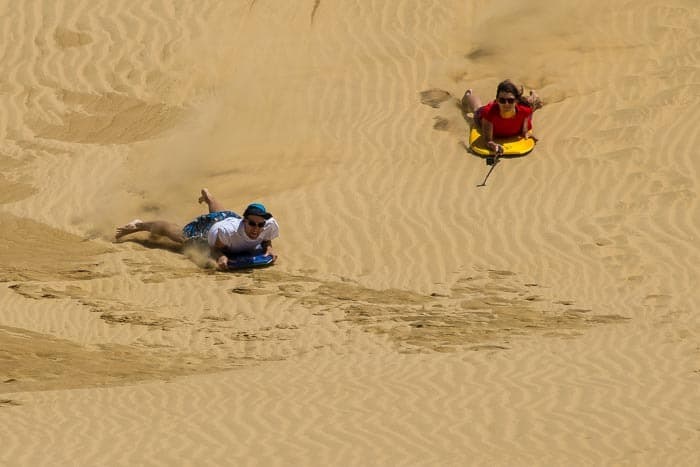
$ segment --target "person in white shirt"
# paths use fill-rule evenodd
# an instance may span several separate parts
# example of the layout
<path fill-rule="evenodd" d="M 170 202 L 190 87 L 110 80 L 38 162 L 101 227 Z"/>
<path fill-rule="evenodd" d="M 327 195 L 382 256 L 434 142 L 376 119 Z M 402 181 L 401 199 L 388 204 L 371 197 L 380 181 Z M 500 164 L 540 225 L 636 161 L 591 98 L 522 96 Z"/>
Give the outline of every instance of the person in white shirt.
<path fill-rule="evenodd" d="M 211 249 L 211 256 L 216 262 L 219 269 L 225 269 L 228 262 L 228 255 L 253 252 L 258 251 L 262 254 L 276 257 L 272 248 L 272 239 L 279 237 L 279 228 L 277 222 L 261 203 L 253 203 L 248 206 L 244 212 L 242 219 L 234 217 L 228 217 L 213 224 L 207 234 L 208 243 Z"/>
<path fill-rule="evenodd" d="M 182 228 L 176 224 L 160 220 L 146 222 L 136 219 L 121 227 L 117 228 L 115 237 L 118 241 L 127 235 L 143 231 L 166 237 L 179 244 L 206 240 L 210 248 L 210 253 L 218 268 L 223 270 L 227 269 L 229 255 L 257 253 L 277 257 L 272 248 L 272 240 L 279 236 L 279 227 L 277 221 L 262 203 L 253 203 L 247 206 L 242 218 L 234 212 L 223 209 L 223 205 L 211 196 L 206 188 L 201 190 L 199 202 L 208 204 L 209 213 L 200 216 Z"/>

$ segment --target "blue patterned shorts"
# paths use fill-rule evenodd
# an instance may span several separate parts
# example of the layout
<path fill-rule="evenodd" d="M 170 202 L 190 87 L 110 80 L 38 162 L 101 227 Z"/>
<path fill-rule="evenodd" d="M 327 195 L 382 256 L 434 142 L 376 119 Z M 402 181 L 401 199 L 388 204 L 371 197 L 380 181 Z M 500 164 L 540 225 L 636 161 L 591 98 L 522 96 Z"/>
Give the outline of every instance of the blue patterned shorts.
<path fill-rule="evenodd" d="M 182 231 L 184 236 L 187 241 L 193 241 L 200 240 L 207 241 L 207 235 L 210 229 L 213 224 L 227 218 L 241 218 L 241 216 L 231 211 L 215 211 L 198 217 L 194 220 L 183 227 Z"/>

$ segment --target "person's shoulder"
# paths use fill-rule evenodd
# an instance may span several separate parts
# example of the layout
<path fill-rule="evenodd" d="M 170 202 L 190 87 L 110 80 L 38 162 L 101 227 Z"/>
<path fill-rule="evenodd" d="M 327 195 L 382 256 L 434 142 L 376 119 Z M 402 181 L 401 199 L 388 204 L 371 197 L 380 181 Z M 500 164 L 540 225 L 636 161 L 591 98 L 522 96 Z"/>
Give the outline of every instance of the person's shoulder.
<path fill-rule="evenodd" d="M 499 116 L 499 109 L 495 102 L 496 101 L 490 101 L 485 105 L 481 107 L 480 112 L 481 117 L 489 121 L 491 121 L 495 118 Z"/>
<path fill-rule="evenodd" d="M 232 217 L 227 217 L 221 220 L 220 222 L 226 223 L 229 224 L 240 224 L 242 220 L 242 218 L 238 217 L 234 217 L 230 216 Z"/>
<path fill-rule="evenodd" d="M 214 224 L 217 228 L 230 230 L 231 229 L 237 229 L 241 223 L 242 219 L 234 217 L 228 217 Z"/>
<path fill-rule="evenodd" d="M 485 113 L 489 113 L 493 111 L 494 109 L 498 110 L 498 108 L 496 104 L 496 101 L 491 101 L 489 102 L 483 106 L 483 110 Z"/>
<path fill-rule="evenodd" d="M 267 220 L 267 225 L 265 226 L 265 230 L 268 235 L 270 238 L 268 239 L 276 238 L 279 234 L 279 226 L 276 219 L 272 216 L 271 218 Z"/>
<path fill-rule="evenodd" d="M 529 106 L 524 104 L 518 104 L 516 105 L 518 112 L 522 112 L 525 115 L 530 115 L 533 113 L 533 109 Z"/>

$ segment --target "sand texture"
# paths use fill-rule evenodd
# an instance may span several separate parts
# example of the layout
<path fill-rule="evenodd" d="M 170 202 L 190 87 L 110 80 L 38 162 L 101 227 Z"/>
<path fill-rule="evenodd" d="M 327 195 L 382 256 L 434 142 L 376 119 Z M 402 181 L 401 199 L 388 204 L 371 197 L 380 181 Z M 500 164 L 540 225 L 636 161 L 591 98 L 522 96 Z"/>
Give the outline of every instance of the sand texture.
<path fill-rule="evenodd" d="M 0 1 L 0 445 L 0 466 L 178 465 L 502 466 L 533 465 L 697 466 L 700 462 L 700 148 L 700 5 L 696 0 L 554 2 L 542 0 L 262 0 Z M 272 268 L 230 274 L 206 269 L 200 255 L 143 232 L 115 243 L 115 228 L 135 218 L 169 220 L 182 225 L 204 211 L 196 199 L 204 186 L 230 209 L 241 212 L 250 201 L 263 202 L 279 221 L 282 236 L 273 243 L 280 259 Z M 467 152 L 468 121 L 458 104 L 467 87 L 487 102 L 505 77 L 538 92 L 545 105 L 533 115 L 538 144 L 530 156 L 502 159 L 489 175 L 484 159 Z"/>

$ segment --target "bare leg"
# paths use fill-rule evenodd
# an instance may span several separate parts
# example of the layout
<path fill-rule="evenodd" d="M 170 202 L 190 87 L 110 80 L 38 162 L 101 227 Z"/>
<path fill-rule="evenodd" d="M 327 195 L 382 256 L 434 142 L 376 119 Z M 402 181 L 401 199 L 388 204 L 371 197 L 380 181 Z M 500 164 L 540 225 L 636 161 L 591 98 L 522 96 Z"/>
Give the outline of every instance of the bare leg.
<path fill-rule="evenodd" d="M 213 198 L 207 188 L 203 188 L 201 191 L 201 195 L 198 201 L 201 203 L 205 202 L 208 206 L 209 212 L 223 211 L 224 209 L 223 205 Z"/>
<path fill-rule="evenodd" d="M 138 232 L 145 231 L 149 232 L 149 233 L 166 237 L 177 243 L 184 243 L 185 239 L 182 232 L 182 228 L 176 224 L 165 221 L 158 221 L 144 222 L 138 219 L 136 219 L 125 225 L 117 228 L 115 237 L 118 240 L 127 235 Z"/>
<path fill-rule="evenodd" d="M 465 113 L 473 113 L 482 106 L 481 100 L 473 94 L 471 89 L 467 89 L 461 101 L 462 107 Z"/>
<path fill-rule="evenodd" d="M 481 119 L 477 112 L 482 106 L 480 98 L 472 93 L 471 87 L 466 91 L 462 99 L 461 104 L 462 112 L 463 116 L 468 123 L 482 133 Z"/>

